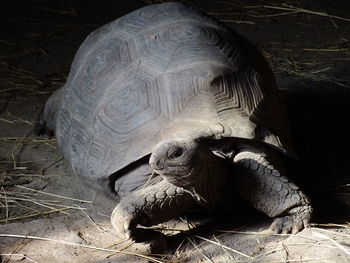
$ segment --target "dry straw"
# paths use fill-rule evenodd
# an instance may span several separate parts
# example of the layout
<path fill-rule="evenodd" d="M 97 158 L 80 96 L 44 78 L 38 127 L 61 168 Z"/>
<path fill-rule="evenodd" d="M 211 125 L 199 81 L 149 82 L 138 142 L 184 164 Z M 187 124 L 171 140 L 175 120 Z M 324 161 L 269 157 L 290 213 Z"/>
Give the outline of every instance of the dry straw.
<path fill-rule="evenodd" d="M 149 260 L 150 262 L 159 263 L 164 263 L 164 261 L 162 261 L 151 256 L 144 255 L 130 252 L 113 249 L 100 248 L 95 246 L 86 245 L 69 242 L 61 240 L 53 239 L 42 237 L 21 235 L 9 234 L 0 234 L 0 237 L 16 238 L 27 239 L 35 240 L 52 242 L 65 245 L 79 247 L 94 250 L 108 252 L 112 252 L 114 253 L 127 255 L 134 256 L 140 258 Z"/>

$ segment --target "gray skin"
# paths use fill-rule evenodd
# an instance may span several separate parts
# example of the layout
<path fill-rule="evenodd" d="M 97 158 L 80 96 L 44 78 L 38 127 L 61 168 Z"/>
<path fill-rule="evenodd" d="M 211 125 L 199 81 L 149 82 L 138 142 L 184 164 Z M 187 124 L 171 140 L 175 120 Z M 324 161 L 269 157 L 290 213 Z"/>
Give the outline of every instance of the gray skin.
<path fill-rule="evenodd" d="M 215 155 L 206 147 L 194 141 L 178 140 L 173 141 L 165 141 L 160 143 L 152 154 L 149 161 L 150 166 L 158 176 L 161 175 L 160 181 L 152 185 L 135 190 L 125 196 L 115 208 L 112 214 L 111 219 L 112 224 L 117 231 L 122 237 L 125 235 L 130 238 L 136 235 L 136 225 L 150 226 L 167 221 L 180 215 L 187 211 L 197 202 L 206 209 L 220 201 L 219 189 L 226 178 L 227 174 L 227 167 L 224 160 Z"/>
<path fill-rule="evenodd" d="M 122 17 L 92 32 L 81 45 L 74 59 L 66 84 L 49 98 L 37 124 L 37 134 L 55 134 L 59 148 L 75 174 L 82 176 L 103 187 L 104 191 L 117 193 L 121 199 L 112 213 L 111 220 L 119 237 L 136 238 L 138 231 L 138 225 L 151 226 L 178 216 L 197 204 L 206 209 L 212 209 L 223 200 L 222 194 L 228 182 L 232 183 L 232 188 L 256 208 L 274 219 L 271 229 L 278 233 L 294 233 L 306 227 L 313 212 L 309 200 L 289 178 L 290 169 L 283 159 L 295 157 L 291 143 L 286 113 L 270 67 L 259 51 L 247 40 L 219 21 L 189 6 L 179 3 L 164 3 L 144 7 Z"/>
<path fill-rule="evenodd" d="M 167 221 L 180 215 L 187 211 L 196 203 L 200 205 L 205 209 L 211 209 L 220 202 L 223 202 L 221 188 L 229 181 L 239 195 L 250 202 L 252 206 L 266 214 L 270 217 L 275 218 L 270 228 L 273 233 L 297 233 L 307 226 L 311 218 L 312 208 L 308 197 L 292 182 L 288 179 L 284 170 L 286 168 L 283 161 L 273 149 L 260 149 L 256 146 L 255 150 L 240 148 L 240 152 L 234 153 L 224 157 L 216 155 L 203 142 L 190 140 L 175 140 L 161 142 L 152 153 L 149 162 L 150 167 L 161 177 L 160 181 L 150 186 L 134 190 L 123 198 L 113 211 L 111 218 L 112 225 L 121 236 L 131 238 L 137 236 L 137 225 L 150 226 Z"/>

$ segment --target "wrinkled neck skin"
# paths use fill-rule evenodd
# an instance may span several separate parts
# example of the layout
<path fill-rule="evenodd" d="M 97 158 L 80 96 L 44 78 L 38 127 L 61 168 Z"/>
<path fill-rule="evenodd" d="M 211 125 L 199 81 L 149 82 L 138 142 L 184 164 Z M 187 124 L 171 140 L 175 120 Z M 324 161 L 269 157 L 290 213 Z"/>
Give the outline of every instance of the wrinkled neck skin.
<path fill-rule="evenodd" d="M 218 157 L 208 150 L 201 152 L 200 158 L 196 162 L 191 170 L 190 175 L 191 176 L 187 175 L 185 181 L 182 177 L 181 181 L 177 182 L 178 177 L 168 176 L 164 176 L 167 180 L 175 185 L 179 186 L 183 188 L 194 197 L 197 202 L 202 206 L 209 208 L 219 202 L 222 196 L 221 186 L 222 186 L 228 173 L 228 169 L 226 161 L 222 158 Z"/>

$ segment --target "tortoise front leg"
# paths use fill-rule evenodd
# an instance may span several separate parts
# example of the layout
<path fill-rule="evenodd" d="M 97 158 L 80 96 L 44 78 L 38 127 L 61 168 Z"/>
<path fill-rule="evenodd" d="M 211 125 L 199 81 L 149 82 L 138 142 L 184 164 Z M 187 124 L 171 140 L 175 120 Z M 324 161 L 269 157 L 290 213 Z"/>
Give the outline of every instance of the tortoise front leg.
<path fill-rule="evenodd" d="M 111 217 L 112 226 L 116 229 L 118 237 L 125 238 L 125 237 L 135 239 L 137 236 L 137 225 L 150 226 L 167 221 L 182 214 L 192 207 L 195 202 L 193 198 L 189 193 L 185 192 L 183 188 L 175 186 L 167 181 L 165 178 L 162 181 L 150 186 L 145 187 L 132 192 L 124 197 L 113 210 Z"/>
<path fill-rule="evenodd" d="M 252 204 L 253 207 L 265 213 L 270 217 L 276 218 L 270 228 L 273 232 L 280 233 L 296 233 L 300 231 L 308 225 L 312 214 L 312 209 L 309 198 L 300 190 L 298 186 L 289 180 L 286 175 L 286 168 L 284 164 L 276 154 L 270 153 L 258 153 L 245 151 L 247 152 L 241 152 L 234 157 L 236 173 L 234 176 L 234 182 L 238 193 Z"/>

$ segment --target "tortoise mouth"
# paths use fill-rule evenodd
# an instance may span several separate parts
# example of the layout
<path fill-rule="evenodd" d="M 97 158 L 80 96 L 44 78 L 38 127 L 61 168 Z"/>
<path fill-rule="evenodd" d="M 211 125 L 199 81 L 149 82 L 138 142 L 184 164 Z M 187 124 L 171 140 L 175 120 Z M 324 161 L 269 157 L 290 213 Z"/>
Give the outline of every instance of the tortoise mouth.
<path fill-rule="evenodd" d="M 164 159 L 160 158 L 152 158 L 151 160 L 150 158 L 149 164 L 154 171 L 160 171 L 174 168 L 174 169 L 188 166 L 192 163 L 190 162 L 166 162 Z"/>
<path fill-rule="evenodd" d="M 159 161 L 155 161 L 157 162 L 149 162 L 149 164 L 154 171 L 161 170 L 162 170 L 166 167 L 165 166 L 161 166 L 159 165 Z"/>
<path fill-rule="evenodd" d="M 178 164 L 180 163 L 174 164 L 163 164 L 160 163 L 156 164 L 150 164 L 150 165 L 154 172 L 162 176 L 169 177 L 186 177 L 190 175 L 192 173 L 193 167 L 191 167 L 187 164 Z"/>
<path fill-rule="evenodd" d="M 159 171 L 163 171 L 169 169 L 171 170 L 173 168 L 185 167 L 189 165 L 183 164 L 174 164 L 168 165 L 170 164 L 164 165 L 154 164 L 150 164 L 151 168 L 156 172 Z"/>
<path fill-rule="evenodd" d="M 160 170 L 160 172 L 164 170 L 166 168 L 164 167 L 157 167 L 155 168 L 151 166 L 153 170 L 154 171 L 158 173 Z"/>

